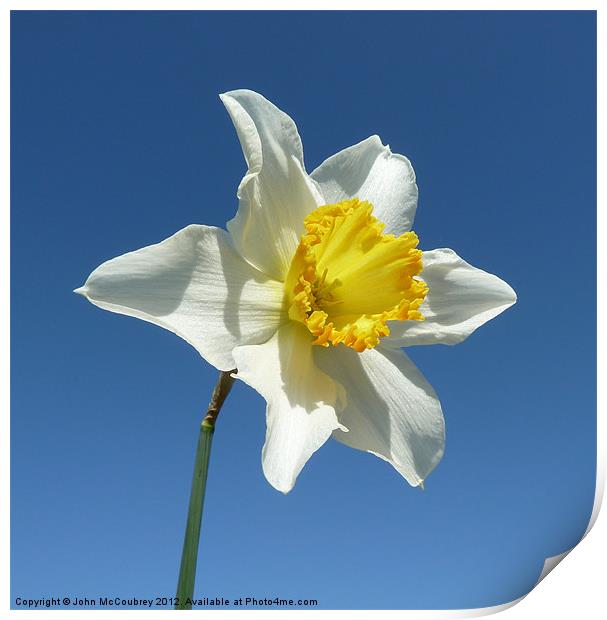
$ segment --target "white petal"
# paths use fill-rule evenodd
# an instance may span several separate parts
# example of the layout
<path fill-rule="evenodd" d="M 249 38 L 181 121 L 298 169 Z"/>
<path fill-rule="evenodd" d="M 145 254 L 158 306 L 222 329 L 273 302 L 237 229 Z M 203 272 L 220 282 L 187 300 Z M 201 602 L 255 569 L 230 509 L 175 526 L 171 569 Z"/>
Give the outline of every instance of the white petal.
<path fill-rule="evenodd" d="M 341 428 L 335 412 L 336 401 L 343 402 L 343 391 L 334 381 L 315 366 L 312 355 L 312 338 L 308 330 L 300 323 L 288 322 L 265 344 L 254 346 L 240 346 L 233 351 L 238 370 L 237 377 L 258 391 L 267 400 L 267 432 L 262 454 L 263 470 L 268 481 L 277 489 L 285 493 L 291 490 L 299 473 L 309 458 L 330 436 L 334 429 Z"/>
<path fill-rule="evenodd" d="M 272 277 L 283 280 L 303 230 L 303 219 L 322 202 L 320 194 L 305 171 L 301 141 L 294 122 L 291 118 L 259 94 L 245 89 L 224 93 L 221 98 L 229 113 L 236 128 L 249 169 L 237 190 L 240 203 L 237 215 L 227 226 L 240 253 L 253 264 Z"/>
<path fill-rule="evenodd" d="M 349 348 L 339 346 L 315 351 L 315 356 L 320 368 L 342 384 L 347 393 L 347 406 L 339 414 L 339 420 L 348 430 L 347 434 L 336 429 L 334 437 L 348 446 L 369 452 L 389 462 L 413 486 L 420 484 L 440 461 L 444 451 L 444 421 L 440 403 L 433 389 L 408 357 L 400 350 L 392 350 L 379 347 L 359 354 Z"/>
<path fill-rule="evenodd" d="M 420 277 L 428 283 L 429 293 L 420 309 L 426 320 L 420 321 L 389 322 L 391 335 L 383 341 L 390 346 L 405 346 L 431 344 L 455 344 L 461 342 L 476 329 L 505 310 L 516 302 L 516 294 L 508 284 L 496 276 L 472 266 L 459 257 L 452 249 L 437 249 L 423 253 L 423 270 Z"/>
<path fill-rule="evenodd" d="M 231 352 L 236 345 L 263 342 L 274 333 L 283 317 L 282 310 L 283 285 L 269 279 L 245 261 L 235 251 L 226 232 L 217 228 L 192 224 L 162 242 L 123 255 L 103 263 L 89 277 L 84 286 L 76 291 L 84 295 L 95 305 L 114 312 L 136 317 L 168 329 L 186 340 L 208 361 L 221 370 L 229 370 L 235 367 Z"/>
<path fill-rule="evenodd" d="M 388 146 L 383 146 L 378 136 L 372 136 L 362 142 L 341 151 L 326 160 L 310 175 L 320 186 L 325 202 L 331 204 L 354 197 L 371 202 L 374 206 L 374 215 L 386 225 L 386 232 L 398 235 L 411 229 L 417 205 L 418 191 L 412 166 L 407 158 L 398 154 L 393 154 Z"/>

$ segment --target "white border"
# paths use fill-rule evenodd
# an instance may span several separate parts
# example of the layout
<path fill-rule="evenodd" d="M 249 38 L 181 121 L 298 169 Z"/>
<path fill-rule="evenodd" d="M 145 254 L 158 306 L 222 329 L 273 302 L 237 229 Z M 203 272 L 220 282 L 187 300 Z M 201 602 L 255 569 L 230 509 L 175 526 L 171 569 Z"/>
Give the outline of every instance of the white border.
<path fill-rule="evenodd" d="M 578 11 L 598 9 L 598 2 L 563 0 L 550 1 L 546 0 L 512 0 L 508 2 L 493 0 L 471 0 L 460 2 L 453 0 L 376 0 L 372 3 L 367 0 L 292 0 L 287 4 L 280 0 L 176 0 L 172 2 L 165 0 L 63 0 L 55 2 L 51 0 L 11 0 L 8 4 L 10 10 L 190 10 L 194 11 L 209 10 L 278 10 L 282 11 L 305 10 L 481 10 L 574 10 Z"/>
<path fill-rule="evenodd" d="M 187 0 L 125 0 L 121 1 L 69 0 L 54 2 L 47 0 L 13 1 L 2 12 L 0 19 L 0 40 L 4 51 L 0 65 L 0 83 L 5 86 L 5 95 L 0 102 L 3 119 L 0 134 L 4 157 L 0 180 L 6 198 L 2 207 L 3 224 L 0 228 L 0 288 L 4 301 L 1 305 L 0 337 L 3 346 L 0 361 L 0 399 L 3 415 L 3 427 L 0 436 L 1 495 L 4 500 L 3 521 L 0 531 L 0 545 L 4 578 L 0 584 L 0 608 L 10 618 L 20 610 L 10 610 L 9 511 L 10 422 L 7 414 L 10 405 L 9 356 L 9 275 L 10 133 L 9 98 L 10 70 L 10 10 L 243 10 L 247 9 L 280 10 L 499 10 L 598 10 L 597 2 L 545 1 L 512 0 L 508 2 L 484 1 L 453 2 L 419 1 L 402 2 L 377 0 L 370 7 L 369 2 L 358 0 L 311 0 L 290 2 L 288 8 L 279 0 L 252 1 L 238 0 L 203 1 Z M 573 551 L 571 561 L 559 564 L 569 552 L 547 559 L 537 586 L 530 592 L 539 592 L 500 606 L 468 610 L 430 611 L 380 611 L 371 613 L 385 617 L 456 618 L 480 617 L 509 609 L 509 617 L 524 620 L 547 616 L 558 619 L 571 617 L 594 618 L 607 608 L 603 596 L 603 564 L 606 548 L 607 532 L 604 516 L 598 528 L 594 527 L 603 497 L 605 478 L 605 448 L 604 391 L 599 381 L 597 433 L 597 485 L 592 516 L 584 539 Z M 598 323 L 598 376 L 604 376 L 604 328 Z M 318 611 L 298 610 L 294 611 L 276 611 L 271 616 L 297 614 L 297 618 L 317 617 Z M 605 303 L 605 287 L 598 278 L 598 317 L 602 316 L 607 307 Z M 351 617 L 369 617 L 370 611 L 319 611 L 336 616 Z M 598 58 L 600 67 L 604 52 L 600 34 L 604 33 L 602 12 L 598 11 Z M 94 609 L 69 611 L 70 619 L 99 617 Z M 64 610 L 30 611 L 28 617 L 46 617 L 66 614 Z M 222 618 L 240 613 L 234 610 L 205 611 L 205 616 Z M 598 208 L 598 239 L 604 239 L 604 215 Z M 141 617 L 150 611 L 115 610 L 111 614 L 129 614 Z M 598 269 L 604 266 L 605 252 L 598 243 Z M 601 171 L 603 141 L 599 140 L 597 169 Z M 599 80 L 598 90 L 599 110 L 603 101 L 603 82 Z M 245 610 L 256 617 L 266 616 L 269 610 Z M 603 188 L 599 178 L 598 204 L 603 205 Z M 543 579 L 558 565 L 558 570 L 548 580 Z M 604 130 L 599 118 L 599 139 Z M 162 610 L 163 614 L 174 614 L 179 612 Z"/>

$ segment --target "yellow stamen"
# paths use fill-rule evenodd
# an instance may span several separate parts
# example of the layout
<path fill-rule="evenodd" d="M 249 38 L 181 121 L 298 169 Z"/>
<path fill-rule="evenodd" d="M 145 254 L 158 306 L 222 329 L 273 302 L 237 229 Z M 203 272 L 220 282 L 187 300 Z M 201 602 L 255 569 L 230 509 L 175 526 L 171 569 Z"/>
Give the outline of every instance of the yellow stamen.
<path fill-rule="evenodd" d="M 418 237 L 414 232 L 408 232 L 398 237 L 390 234 L 383 234 L 384 224 L 372 215 L 372 204 L 355 198 L 332 205 L 320 206 L 303 220 L 306 230 L 294 255 L 285 283 L 285 292 L 290 318 L 305 324 L 315 337 L 313 344 L 327 346 L 342 343 L 360 352 L 376 346 L 382 337 L 390 334 L 386 320 L 424 320 L 420 308 L 428 291 L 427 285 L 415 277 L 422 272 L 422 251 L 417 249 Z"/>

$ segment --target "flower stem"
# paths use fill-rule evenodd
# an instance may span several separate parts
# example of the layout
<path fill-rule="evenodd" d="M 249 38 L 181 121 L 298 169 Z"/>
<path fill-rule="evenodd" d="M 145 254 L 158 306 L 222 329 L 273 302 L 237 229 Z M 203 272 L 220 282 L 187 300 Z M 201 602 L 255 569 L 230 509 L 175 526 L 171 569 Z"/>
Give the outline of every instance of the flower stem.
<path fill-rule="evenodd" d="M 218 380 L 213 392 L 206 414 L 201 424 L 196 454 L 187 520 L 176 596 L 177 600 L 176 609 L 191 609 L 196 570 L 203 507 L 211 447 L 215 424 L 221 408 L 230 391 L 235 379 L 232 375 L 236 370 L 220 372 Z"/>

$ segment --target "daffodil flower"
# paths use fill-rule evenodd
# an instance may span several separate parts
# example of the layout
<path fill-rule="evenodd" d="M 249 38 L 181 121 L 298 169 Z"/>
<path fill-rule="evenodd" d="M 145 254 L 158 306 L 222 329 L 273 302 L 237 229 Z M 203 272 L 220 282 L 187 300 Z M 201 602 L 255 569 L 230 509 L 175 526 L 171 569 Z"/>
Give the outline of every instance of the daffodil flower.
<path fill-rule="evenodd" d="M 441 459 L 444 449 L 444 422 L 440 402 L 431 386 L 401 348 L 416 345 L 457 343 L 517 301 L 513 288 L 497 277 L 472 266 L 450 249 L 420 250 L 418 237 L 412 230 L 418 194 L 413 168 L 406 157 L 391 152 L 376 135 L 337 153 L 308 175 L 305 168 L 301 140 L 293 120 L 261 95 L 247 90 L 237 90 L 220 96 L 238 132 L 248 169 L 238 188 L 239 208 L 226 230 L 204 225 L 190 225 L 165 240 L 107 261 L 97 268 L 78 291 L 98 307 L 145 320 L 170 330 L 191 344 L 208 363 L 223 371 L 237 368 L 237 378 L 254 388 L 267 402 L 267 430 L 262 455 L 263 472 L 276 489 L 288 493 L 308 458 L 332 436 L 350 447 L 372 453 L 389 462 L 412 486 L 420 485 Z"/>

